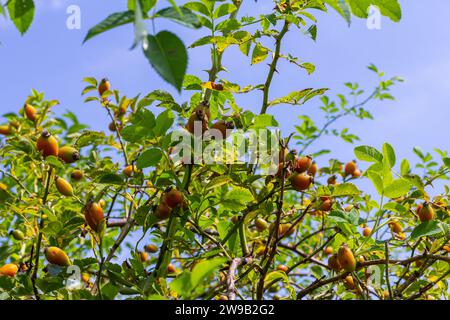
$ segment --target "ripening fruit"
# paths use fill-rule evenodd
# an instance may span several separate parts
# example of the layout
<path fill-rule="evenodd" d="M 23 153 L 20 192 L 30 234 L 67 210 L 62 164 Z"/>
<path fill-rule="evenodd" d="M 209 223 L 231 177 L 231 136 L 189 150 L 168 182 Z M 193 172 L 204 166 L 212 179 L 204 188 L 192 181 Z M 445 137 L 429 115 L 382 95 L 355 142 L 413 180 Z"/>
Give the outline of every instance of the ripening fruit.
<path fill-rule="evenodd" d="M 118 111 L 119 115 L 123 115 L 126 114 L 128 106 L 130 105 L 131 101 L 130 99 L 124 99 L 121 103 L 118 109 Z"/>
<path fill-rule="evenodd" d="M 370 236 L 370 235 L 372 232 L 372 228 L 366 227 L 363 229 L 363 236 L 366 237 Z"/>
<path fill-rule="evenodd" d="M 14 230 L 10 232 L 10 233 L 14 239 L 20 241 L 24 240 L 25 237 L 23 232 L 19 230 Z"/>
<path fill-rule="evenodd" d="M 26 103 L 24 107 L 24 113 L 27 118 L 28 119 L 34 122 L 36 121 L 37 117 L 37 111 L 34 107 L 27 103 Z"/>
<path fill-rule="evenodd" d="M 450 246 L 446 246 L 448 245 L 444 246 L 443 245 L 443 250 L 444 250 L 448 253 L 450 253 Z"/>
<path fill-rule="evenodd" d="M 206 114 L 202 109 L 196 109 L 191 115 L 188 120 L 188 122 L 186 126 L 186 129 L 192 134 L 196 134 L 194 135 L 200 136 L 205 132 L 208 130 L 208 126 L 209 118 Z M 195 132 L 195 127 L 199 127 L 201 130 L 201 132 Z M 199 131 L 198 128 L 197 131 Z"/>
<path fill-rule="evenodd" d="M 419 214 L 422 208 L 423 208 L 423 204 L 421 203 L 420 202 L 417 206 L 416 211 L 417 216 L 419 216 Z"/>
<path fill-rule="evenodd" d="M 6 264 L 1 267 L 0 268 L 0 276 L 4 276 L 15 277 L 19 269 L 17 265 L 13 264 Z"/>
<path fill-rule="evenodd" d="M 89 283 L 90 279 L 90 275 L 87 273 L 83 273 L 81 277 L 82 281 L 87 284 Z"/>
<path fill-rule="evenodd" d="M 357 170 L 357 166 L 355 160 L 348 162 L 345 166 L 344 171 L 346 175 L 353 175 L 356 170 Z"/>
<path fill-rule="evenodd" d="M 117 123 L 115 121 L 111 122 L 108 126 L 108 129 L 113 132 L 117 131 L 121 132 L 123 128 L 123 125 L 121 123 Z"/>
<path fill-rule="evenodd" d="M 353 178 L 357 178 L 361 177 L 362 174 L 361 170 L 357 169 L 353 172 L 352 176 Z"/>
<path fill-rule="evenodd" d="M 62 178 L 58 177 L 56 177 L 55 180 L 55 185 L 59 193 L 65 196 L 70 197 L 74 195 L 74 193 L 73 188 L 69 182 Z"/>
<path fill-rule="evenodd" d="M 215 129 L 220 131 L 221 135 L 220 137 L 221 139 L 225 139 L 229 137 L 231 130 L 234 129 L 234 123 L 230 121 L 229 122 L 223 121 L 225 120 L 222 120 L 218 121 L 211 126 L 211 129 Z"/>
<path fill-rule="evenodd" d="M 329 198 L 322 200 L 321 204 L 320 205 L 320 210 L 325 211 L 330 211 L 332 207 L 333 203 L 331 199 Z"/>
<path fill-rule="evenodd" d="M 304 156 L 297 159 L 294 164 L 294 170 L 298 173 L 302 173 L 308 171 L 312 164 L 312 158 L 309 156 Z"/>
<path fill-rule="evenodd" d="M 354 256 L 352 252 L 345 243 L 339 249 L 337 255 L 339 263 L 344 270 L 348 272 L 353 272 L 356 268 L 356 261 Z"/>
<path fill-rule="evenodd" d="M 76 169 L 78 170 L 74 170 L 71 174 L 71 179 L 75 181 L 79 181 L 83 179 L 84 178 L 84 174 L 83 171 Z"/>
<path fill-rule="evenodd" d="M 148 253 L 144 251 L 145 252 L 140 251 L 142 252 L 139 252 L 139 257 L 141 262 L 146 262 L 148 259 Z"/>
<path fill-rule="evenodd" d="M 236 224 L 239 220 L 240 219 L 238 215 L 235 215 L 231 217 L 231 222 L 234 224 Z"/>
<path fill-rule="evenodd" d="M 209 104 L 207 101 L 203 101 L 198 105 L 194 111 L 194 112 L 200 110 L 205 114 L 208 119 L 211 119 L 211 114 Z"/>
<path fill-rule="evenodd" d="M 100 199 L 98 203 L 99 204 L 101 208 L 105 208 L 106 204 L 105 200 L 104 199 Z"/>
<path fill-rule="evenodd" d="M 136 171 L 136 169 L 134 165 L 129 165 L 123 169 L 123 174 L 128 177 L 131 177 Z"/>
<path fill-rule="evenodd" d="M 7 125 L 1 125 L 0 128 L 0 134 L 5 135 L 10 135 L 11 133 L 10 127 Z"/>
<path fill-rule="evenodd" d="M 333 255 L 329 257 L 327 265 L 333 270 L 337 272 L 339 272 L 342 268 L 340 264 L 338 259 L 337 254 L 333 254 Z"/>
<path fill-rule="evenodd" d="M 225 301 L 229 300 L 227 296 L 225 295 L 220 295 L 218 298 L 218 300 L 223 301 Z"/>
<path fill-rule="evenodd" d="M 316 162 L 312 162 L 312 163 L 307 172 L 309 175 L 314 177 L 317 173 L 318 169 L 318 166 Z"/>
<path fill-rule="evenodd" d="M 57 247 L 47 247 L 44 251 L 44 253 L 48 262 L 55 265 L 64 266 L 69 266 L 71 263 L 69 258 L 65 252 L 61 249 Z"/>
<path fill-rule="evenodd" d="M 401 225 L 398 221 L 399 220 L 393 220 L 388 223 L 388 224 L 392 231 L 393 232 L 396 234 L 401 234 L 403 231 L 403 229 Z"/>
<path fill-rule="evenodd" d="M 167 267 L 167 272 L 170 273 L 175 273 L 176 271 L 176 269 L 174 265 L 173 264 L 169 264 Z"/>
<path fill-rule="evenodd" d="M 69 146 L 65 146 L 61 148 L 60 148 L 58 153 L 58 157 L 64 161 L 66 163 L 73 163 L 80 159 L 80 153 L 74 148 Z"/>
<path fill-rule="evenodd" d="M 434 219 L 435 215 L 434 209 L 432 207 L 429 203 L 425 202 L 420 210 L 417 211 L 420 221 L 423 222 L 430 221 Z"/>
<path fill-rule="evenodd" d="M 344 211 L 349 212 L 353 210 L 354 206 L 355 205 L 350 205 L 352 204 L 348 205 L 344 208 Z"/>
<path fill-rule="evenodd" d="M 344 284 L 348 289 L 353 291 L 353 290 L 357 289 L 357 287 L 353 278 L 351 275 L 348 275 L 344 280 Z"/>
<path fill-rule="evenodd" d="M 261 218 L 257 218 L 255 222 L 256 229 L 260 232 L 262 232 L 268 228 L 268 222 Z"/>
<path fill-rule="evenodd" d="M 37 149 L 43 156 L 45 158 L 49 156 L 58 156 L 59 147 L 56 138 L 53 137 L 48 131 L 44 130 L 39 137 L 37 141 Z"/>
<path fill-rule="evenodd" d="M 287 223 L 284 224 L 279 224 L 278 231 L 278 237 L 282 237 L 285 235 L 290 236 L 288 235 L 292 235 L 295 231 L 295 228 L 291 228 L 293 224 Z M 275 222 L 274 222 L 269 225 L 269 232 L 272 233 L 275 226 Z"/>
<path fill-rule="evenodd" d="M 87 225 L 93 230 L 97 232 L 99 227 L 101 223 L 104 218 L 104 216 L 102 208 L 98 203 L 91 201 L 89 201 L 86 206 L 84 212 L 85 220 Z"/>
<path fill-rule="evenodd" d="M 110 131 L 115 132 L 117 130 L 115 122 L 111 122 L 110 124 L 109 122 L 108 128 Z"/>
<path fill-rule="evenodd" d="M 162 202 L 158 205 L 158 206 L 154 213 L 157 218 L 161 220 L 168 219 L 170 216 L 172 209 L 166 203 Z"/>
<path fill-rule="evenodd" d="M 309 188 L 313 180 L 312 177 L 306 174 L 302 173 L 296 173 L 298 174 L 294 174 L 291 178 L 291 182 L 293 189 L 300 192 L 305 190 Z"/>
<path fill-rule="evenodd" d="M 173 189 L 166 193 L 164 197 L 164 201 L 170 208 L 174 208 L 183 203 L 183 193 L 175 189 Z"/>
<path fill-rule="evenodd" d="M 365 227 L 363 230 L 363 234 L 365 237 L 369 237 L 372 231 L 373 230 L 369 227 Z"/>
<path fill-rule="evenodd" d="M 324 253 L 325 255 L 329 255 L 333 254 L 333 247 L 329 246 L 324 249 Z"/>
<path fill-rule="evenodd" d="M 280 237 L 285 235 L 286 234 L 288 236 L 292 235 L 295 231 L 296 228 L 292 228 L 292 224 L 288 223 L 284 224 L 280 224 L 279 229 L 279 235 Z"/>
<path fill-rule="evenodd" d="M 158 247 L 157 246 L 153 244 L 148 244 L 150 245 L 146 245 L 144 248 L 146 252 L 152 253 L 156 253 L 158 251 Z"/>
<path fill-rule="evenodd" d="M 337 183 L 337 179 L 336 175 L 332 175 L 334 176 L 330 176 L 327 180 L 327 184 L 330 185 L 335 185 Z"/>
<path fill-rule="evenodd" d="M 103 95 L 106 91 L 110 91 L 111 88 L 109 80 L 107 78 L 103 78 L 105 79 L 102 79 L 98 87 L 98 91 L 100 96 L 104 96 Z"/>
<path fill-rule="evenodd" d="M 277 270 L 281 271 L 286 272 L 288 271 L 288 267 L 285 265 L 278 265 Z"/>

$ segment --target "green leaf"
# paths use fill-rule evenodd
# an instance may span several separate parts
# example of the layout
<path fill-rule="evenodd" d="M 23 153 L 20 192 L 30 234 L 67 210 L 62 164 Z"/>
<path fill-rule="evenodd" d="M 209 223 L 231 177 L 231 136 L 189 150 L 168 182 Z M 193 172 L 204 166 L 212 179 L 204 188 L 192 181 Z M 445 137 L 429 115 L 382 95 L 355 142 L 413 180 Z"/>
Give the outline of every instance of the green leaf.
<path fill-rule="evenodd" d="M 46 278 L 42 278 L 36 279 L 36 286 L 45 293 L 51 292 L 64 287 L 64 284 L 61 277 L 46 277 Z"/>
<path fill-rule="evenodd" d="M 221 175 L 219 176 L 214 178 L 210 180 L 210 182 L 205 186 L 205 190 L 209 190 L 217 188 L 225 184 L 227 184 L 231 182 L 231 178 L 229 176 L 225 175 Z"/>
<path fill-rule="evenodd" d="M 400 204 L 396 202 L 388 202 L 383 206 L 383 210 L 387 210 L 399 213 L 403 213 L 407 212 L 407 209 L 403 206 Z"/>
<path fill-rule="evenodd" d="M 407 159 L 403 159 L 401 163 L 400 172 L 402 176 L 407 176 L 405 175 L 409 174 L 410 169 L 410 165 L 408 160 Z"/>
<path fill-rule="evenodd" d="M 256 128 L 264 129 L 268 127 L 276 127 L 279 125 L 278 124 L 273 115 L 266 114 L 262 114 L 255 117 L 254 122 L 251 127 L 251 128 L 258 129 Z"/>
<path fill-rule="evenodd" d="M 327 4 L 339 13 L 346 21 L 350 26 L 351 20 L 351 14 L 352 16 L 351 10 L 349 6 L 346 1 L 347 0 L 323 0 L 323 2 Z"/>
<path fill-rule="evenodd" d="M 441 222 L 435 220 L 431 221 L 424 222 L 419 225 L 412 231 L 411 236 L 412 239 L 416 239 L 423 236 L 432 236 L 439 237 L 448 234 L 449 230 L 447 229 L 449 229 L 447 225 Z"/>
<path fill-rule="evenodd" d="M 446 158 L 448 157 L 444 158 L 443 157 L 443 161 L 444 165 L 448 168 L 450 168 L 450 158 Z"/>
<path fill-rule="evenodd" d="M 157 1 L 158 0 L 140 0 L 139 3 L 141 7 L 143 12 L 147 12 L 151 9 L 153 8 Z M 134 11 L 136 8 L 136 0 L 128 0 L 128 9 Z"/>
<path fill-rule="evenodd" d="M 215 9 L 213 15 L 214 19 L 217 19 L 223 16 L 230 14 L 238 9 L 237 8 L 234 4 L 228 3 L 221 4 L 221 5 Z"/>
<path fill-rule="evenodd" d="M 102 293 L 105 299 L 113 300 L 117 295 L 119 292 L 119 288 L 114 285 L 110 282 L 109 282 L 101 288 Z"/>
<path fill-rule="evenodd" d="M 368 10 L 370 5 L 374 5 L 379 7 L 382 15 L 389 17 L 392 21 L 397 22 L 401 20 L 402 14 L 401 8 L 397 0 L 347 0 L 354 15 L 361 18 L 368 18 Z"/>
<path fill-rule="evenodd" d="M 269 106 L 273 106 L 278 104 L 282 104 L 301 105 L 305 103 L 312 98 L 317 96 L 322 95 L 327 91 L 329 90 L 328 88 L 324 88 L 316 89 L 308 88 L 300 91 L 295 91 L 290 93 L 284 97 L 272 100 L 273 101 L 269 102 Z"/>
<path fill-rule="evenodd" d="M 45 161 L 53 167 L 56 168 L 63 169 L 65 168 L 61 161 L 56 157 L 52 156 L 49 156 L 45 158 Z"/>
<path fill-rule="evenodd" d="M 269 50 L 265 47 L 263 46 L 259 43 L 257 43 L 253 51 L 252 55 L 252 59 L 251 63 L 252 65 L 257 64 L 263 61 L 267 58 Z"/>
<path fill-rule="evenodd" d="M 7 7 L 10 18 L 13 22 L 16 27 L 22 35 L 28 30 L 34 18 L 34 14 L 35 8 L 33 0 L 11 0 L 7 3 Z"/>
<path fill-rule="evenodd" d="M 119 175 L 114 173 L 105 173 L 100 176 L 98 180 L 98 183 L 103 184 L 109 184 L 122 185 L 124 182 L 123 178 Z"/>
<path fill-rule="evenodd" d="M 390 144 L 386 143 L 384 143 L 382 148 L 384 157 L 388 162 L 390 168 L 394 167 L 396 162 L 396 159 L 395 152 L 393 148 Z"/>
<path fill-rule="evenodd" d="M 181 274 L 176 277 L 170 284 L 170 289 L 176 292 L 180 295 L 184 297 L 185 296 L 191 294 L 193 288 L 191 282 L 191 272 L 186 270 Z"/>
<path fill-rule="evenodd" d="M 184 7 L 196 12 L 200 13 L 208 17 L 210 17 L 211 13 L 207 6 L 200 2 L 187 2 L 184 6 Z"/>
<path fill-rule="evenodd" d="M 155 166 L 159 163 L 163 155 L 161 150 L 156 148 L 152 148 L 148 150 L 147 150 L 140 155 L 137 159 L 136 164 L 139 169 Z"/>
<path fill-rule="evenodd" d="M 144 53 L 153 67 L 163 79 L 174 86 L 179 91 L 181 91 L 182 86 L 187 67 L 188 58 L 186 49 L 182 41 L 173 33 L 166 31 L 161 31 L 155 36 L 149 34 L 143 44 Z"/>
<path fill-rule="evenodd" d="M 223 257 L 217 257 L 210 260 L 202 261 L 195 265 L 192 271 L 191 276 L 191 283 L 193 288 L 196 288 L 203 281 L 227 261 L 227 258 Z"/>
<path fill-rule="evenodd" d="M 197 16 L 189 9 L 185 7 L 180 7 L 181 15 L 179 11 L 172 7 L 168 7 L 161 10 L 157 12 L 155 16 L 165 18 L 190 28 L 198 29 L 202 26 Z"/>
<path fill-rule="evenodd" d="M 384 187 L 382 178 L 378 172 L 370 170 L 371 171 L 367 171 L 367 175 L 370 180 L 371 180 L 379 195 L 382 195 L 384 190 Z"/>
<path fill-rule="evenodd" d="M 412 185 L 408 180 L 401 178 L 396 180 L 395 180 L 384 188 L 384 195 L 390 198 L 398 198 L 404 195 L 411 189 Z"/>
<path fill-rule="evenodd" d="M 372 147 L 368 146 L 359 146 L 354 149 L 355 156 L 356 156 L 358 160 L 369 162 L 379 162 L 381 163 L 383 159 L 383 156 L 379 151 Z"/>
<path fill-rule="evenodd" d="M 243 209 L 246 208 L 247 204 L 251 203 L 254 199 L 254 198 L 250 191 L 246 189 L 241 187 L 237 187 L 233 186 L 231 190 L 225 195 L 221 203 L 224 207 L 234 211 L 238 211 Z"/>
<path fill-rule="evenodd" d="M 359 225 L 359 215 L 357 210 L 353 210 L 349 212 L 345 212 L 341 210 L 333 210 L 329 215 L 328 217 L 333 220 L 337 222 L 345 222 L 357 226 Z"/>
<path fill-rule="evenodd" d="M 151 128 L 149 127 L 138 125 L 131 125 L 124 128 L 121 133 L 123 139 L 129 142 L 135 143 L 138 142 L 149 135 L 151 131 Z"/>
<path fill-rule="evenodd" d="M 135 15 L 134 11 L 126 11 L 124 12 L 120 12 L 114 13 L 110 15 L 105 19 L 95 26 L 90 29 L 87 34 L 83 41 L 83 43 L 96 36 L 102 33 L 110 30 L 117 27 L 130 23 L 134 22 L 134 15 Z"/>
<path fill-rule="evenodd" d="M 168 109 L 159 114 L 156 120 L 156 124 L 154 130 L 154 131 L 156 135 L 161 136 L 165 135 L 167 131 L 172 125 L 174 121 L 174 115 L 172 111 Z"/>
<path fill-rule="evenodd" d="M 336 197 L 347 196 L 356 196 L 361 194 L 361 192 L 354 184 L 350 183 L 341 183 L 343 184 L 338 184 L 334 187 L 332 192 L 332 196 Z"/>

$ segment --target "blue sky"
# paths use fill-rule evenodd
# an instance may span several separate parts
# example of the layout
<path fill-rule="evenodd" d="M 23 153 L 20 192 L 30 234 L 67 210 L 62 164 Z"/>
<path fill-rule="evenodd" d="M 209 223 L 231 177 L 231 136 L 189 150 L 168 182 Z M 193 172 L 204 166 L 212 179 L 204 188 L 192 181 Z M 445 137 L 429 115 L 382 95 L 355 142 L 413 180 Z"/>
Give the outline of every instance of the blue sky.
<path fill-rule="evenodd" d="M 311 77 L 286 62 L 281 63 L 274 81 L 271 98 L 280 97 L 292 91 L 310 87 L 328 87 L 333 89 L 330 94 L 344 92 L 343 82 L 357 81 L 369 89 L 375 84 L 375 77 L 365 67 L 372 62 L 389 75 L 400 75 L 407 80 L 392 91 L 397 101 L 372 104 L 371 109 L 376 120 L 363 122 L 350 120 L 338 123 L 338 127 L 349 126 L 362 140 L 358 143 L 380 147 L 385 140 L 393 145 L 399 157 L 413 158 L 412 147 L 419 146 L 430 152 L 433 148 L 450 149 L 447 126 L 450 110 L 447 106 L 450 87 L 450 28 L 444 28 L 450 9 L 450 2 L 442 0 L 402 1 L 403 20 L 396 24 L 383 17 L 381 30 L 368 30 L 364 20 L 355 20 L 350 28 L 337 13 L 319 14 L 318 38 L 316 44 L 295 29 L 290 33 L 282 50 L 317 65 L 317 70 Z M 160 88 L 170 91 L 182 102 L 187 96 L 181 97 L 155 74 L 140 50 L 129 51 L 133 37 L 132 26 L 122 27 L 99 36 L 82 45 L 82 41 L 88 29 L 111 13 L 125 9 L 126 1 L 51 0 L 38 2 L 35 21 L 27 34 L 22 38 L 12 25 L 0 17 L 0 113 L 17 111 L 32 88 L 45 92 L 47 98 L 60 100 L 59 113 L 67 109 L 77 114 L 82 122 L 89 124 L 94 130 L 107 130 L 107 118 L 102 109 L 92 104 L 84 104 L 80 93 L 84 85 L 81 81 L 85 76 L 108 77 L 115 88 L 130 96 Z M 233 49 L 224 56 L 224 63 L 229 72 L 221 75 L 228 80 L 248 84 L 261 82 L 267 71 L 266 62 L 250 68 L 249 59 Z M 318 100 L 303 107 L 279 106 L 272 110 L 287 135 L 299 121 L 295 117 L 303 113 L 317 114 Z M 207 77 L 199 71 L 209 68 L 209 53 L 206 47 L 190 50 L 189 73 Z M 159 20 L 156 24 L 157 31 L 167 29 L 178 32 L 187 46 L 201 35 L 206 35 L 207 30 L 195 31 L 181 27 L 171 22 Z M 353 146 L 334 138 L 321 139 L 321 146 L 333 150 L 334 156 L 344 160 L 353 159 Z M 67 17 L 66 9 L 71 3 L 81 7 L 81 30 L 68 30 L 65 25 Z M 247 0 L 243 12 L 268 13 L 273 6 L 272 2 Z M 237 98 L 241 106 L 256 111 L 261 106 L 261 94 L 255 93 L 246 98 Z"/>

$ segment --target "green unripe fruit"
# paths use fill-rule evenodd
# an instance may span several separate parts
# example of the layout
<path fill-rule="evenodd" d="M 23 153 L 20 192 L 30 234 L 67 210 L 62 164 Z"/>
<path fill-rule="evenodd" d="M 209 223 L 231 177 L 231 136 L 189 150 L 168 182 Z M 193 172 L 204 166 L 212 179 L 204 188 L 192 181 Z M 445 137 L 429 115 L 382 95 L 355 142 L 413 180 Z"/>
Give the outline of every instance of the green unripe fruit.
<path fill-rule="evenodd" d="M 10 233 L 14 239 L 20 241 L 24 240 L 25 237 L 23 232 L 19 230 L 14 230 Z"/>

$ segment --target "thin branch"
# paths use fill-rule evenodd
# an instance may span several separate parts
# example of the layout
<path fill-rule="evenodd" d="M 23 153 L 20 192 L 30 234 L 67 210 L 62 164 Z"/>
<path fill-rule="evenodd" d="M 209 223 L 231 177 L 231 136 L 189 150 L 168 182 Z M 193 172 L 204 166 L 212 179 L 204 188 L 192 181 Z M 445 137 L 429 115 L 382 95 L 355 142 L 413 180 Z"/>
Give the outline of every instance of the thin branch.
<path fill-rule="evenodd" d="M 280 57 L 281 46 L 281 42 L 288 30 L 289 22 L 285 20 L 283 27 L 279 34 L 275 38 L 276 42 L 276 46 L 272 61 L 270 65 L 269 73 L 268 73 L 266 81 L 264 85 L 263 94 L 263 101 L 261 109 L 260 114 L 265 114 L 267 110 L 268 106 L 269 93 L 274 74 L 277 70 L 276 71 L 278 61 Z"/>

